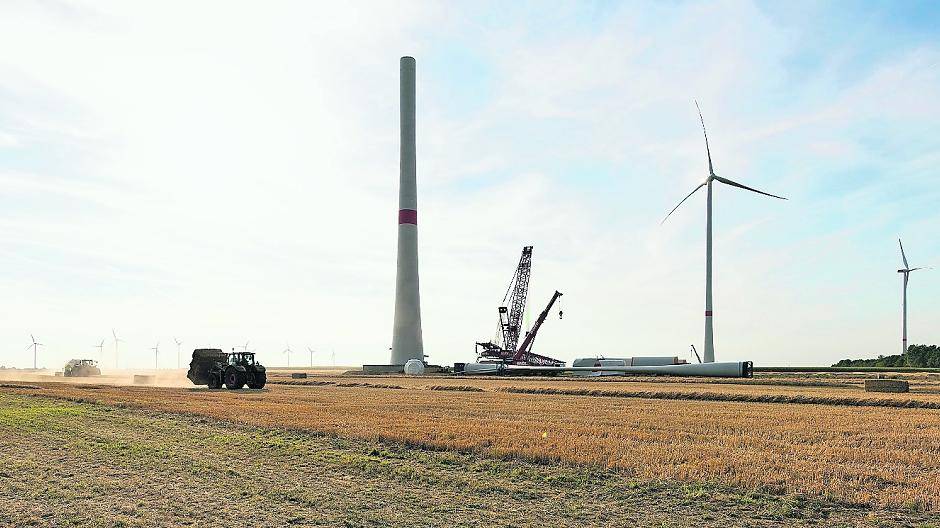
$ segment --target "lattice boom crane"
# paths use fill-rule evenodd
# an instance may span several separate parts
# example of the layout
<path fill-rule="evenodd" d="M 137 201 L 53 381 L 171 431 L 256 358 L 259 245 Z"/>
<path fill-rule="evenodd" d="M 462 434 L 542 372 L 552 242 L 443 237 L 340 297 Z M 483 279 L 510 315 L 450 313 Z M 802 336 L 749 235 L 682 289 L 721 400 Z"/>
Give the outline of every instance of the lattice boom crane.
<path fill-rule="evenodd" d="M 531 273 L 533 246 L 525 246 L 514 274 L 503 300 L 504 305 L 499 307 L 499 329 L 497 342 L 476 342 L 478 357 L 491 361 L 497 361 L 520 365 L 547 366 L 563 366 L 564 362 L 549 357 L 536 354 L 531 351 L 536 334 L 555 302 L 562 294 L 557 291 L 530 331 L 526 334 L 521 346 L 519 342 Z M 510 301 L 506 307 L 507 297 Z"/>

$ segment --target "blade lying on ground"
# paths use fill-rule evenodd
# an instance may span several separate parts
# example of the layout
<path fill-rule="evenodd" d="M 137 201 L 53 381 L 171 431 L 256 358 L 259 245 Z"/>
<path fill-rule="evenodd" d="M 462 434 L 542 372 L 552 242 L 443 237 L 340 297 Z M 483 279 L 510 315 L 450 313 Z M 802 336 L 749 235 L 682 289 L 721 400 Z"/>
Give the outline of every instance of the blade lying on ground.
<path fill-rule="evenodd" d="M 740 188 L 754 192 L 767 196 L 776 198 L 784 200 L 787 200 L 787 198 L 775 195 L 758 190 L 719 176 L 714 176 L 714 179 L 722 183 L 723 183 Z"/>

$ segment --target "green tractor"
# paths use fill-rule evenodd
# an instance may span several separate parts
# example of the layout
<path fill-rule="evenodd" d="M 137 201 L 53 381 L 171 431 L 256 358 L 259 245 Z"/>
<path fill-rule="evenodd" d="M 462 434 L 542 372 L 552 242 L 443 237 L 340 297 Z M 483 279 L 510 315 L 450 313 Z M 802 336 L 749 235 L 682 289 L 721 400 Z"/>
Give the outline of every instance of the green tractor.
<path fill-rule="evenodd" d="M 97 376 L 101 374 L 96 361 L 87 359 L 73 359 L 66 364 L 63 370 L 63 375 L 66 377 L 82 377 Z"/>
<path fill-rule="evenodd" d="M 219 349 L 195 349 L 187 376 L 195 385 L 206 385 L 211 389 L 220 389 L 223 385 L 230 390 L 240 389 L 247 385 L 249 389 L 262 389 L 266 382 L 266 371 L 264 366 L 256 361 L 254 352 L 236 352 L 226 353 Z"/>

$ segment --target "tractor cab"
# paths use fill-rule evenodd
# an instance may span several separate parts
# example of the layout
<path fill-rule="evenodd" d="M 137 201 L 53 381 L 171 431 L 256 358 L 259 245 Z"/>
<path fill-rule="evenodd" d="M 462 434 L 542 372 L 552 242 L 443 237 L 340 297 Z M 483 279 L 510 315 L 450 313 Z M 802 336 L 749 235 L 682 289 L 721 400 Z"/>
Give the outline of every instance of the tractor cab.
<path fill-rule="evenodd" d="M 228 365 L 237 365 L 246 366 L 251 365 L 253 366 L 257 364 L 255 360 L 255 352 L 233 352 L 228 355 Z"/>

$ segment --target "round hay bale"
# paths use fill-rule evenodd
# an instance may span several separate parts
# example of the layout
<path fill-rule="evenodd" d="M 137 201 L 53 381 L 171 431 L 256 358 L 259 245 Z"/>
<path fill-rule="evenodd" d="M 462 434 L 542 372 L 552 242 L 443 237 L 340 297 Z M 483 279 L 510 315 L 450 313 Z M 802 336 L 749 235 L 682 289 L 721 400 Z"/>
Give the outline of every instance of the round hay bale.
<path fill-rule="evenodd" d="M 155 375 L 133 375 L 133 382 L 136 386 L 136 384 L 145 385 L 153 384 L 155 381 Z"/>
<path fill-rule="evenodd" d="M 291 373 L 291 378 L 294 379 L 305 379 L 308 377 L 307 373 Z"/>
<path fill-rule="evenodd" d="M 909 392 L 909 382 L 904 380 L 882 379 L 865 379 L 865 391 L 870 392 L 905 393 Z"/>

